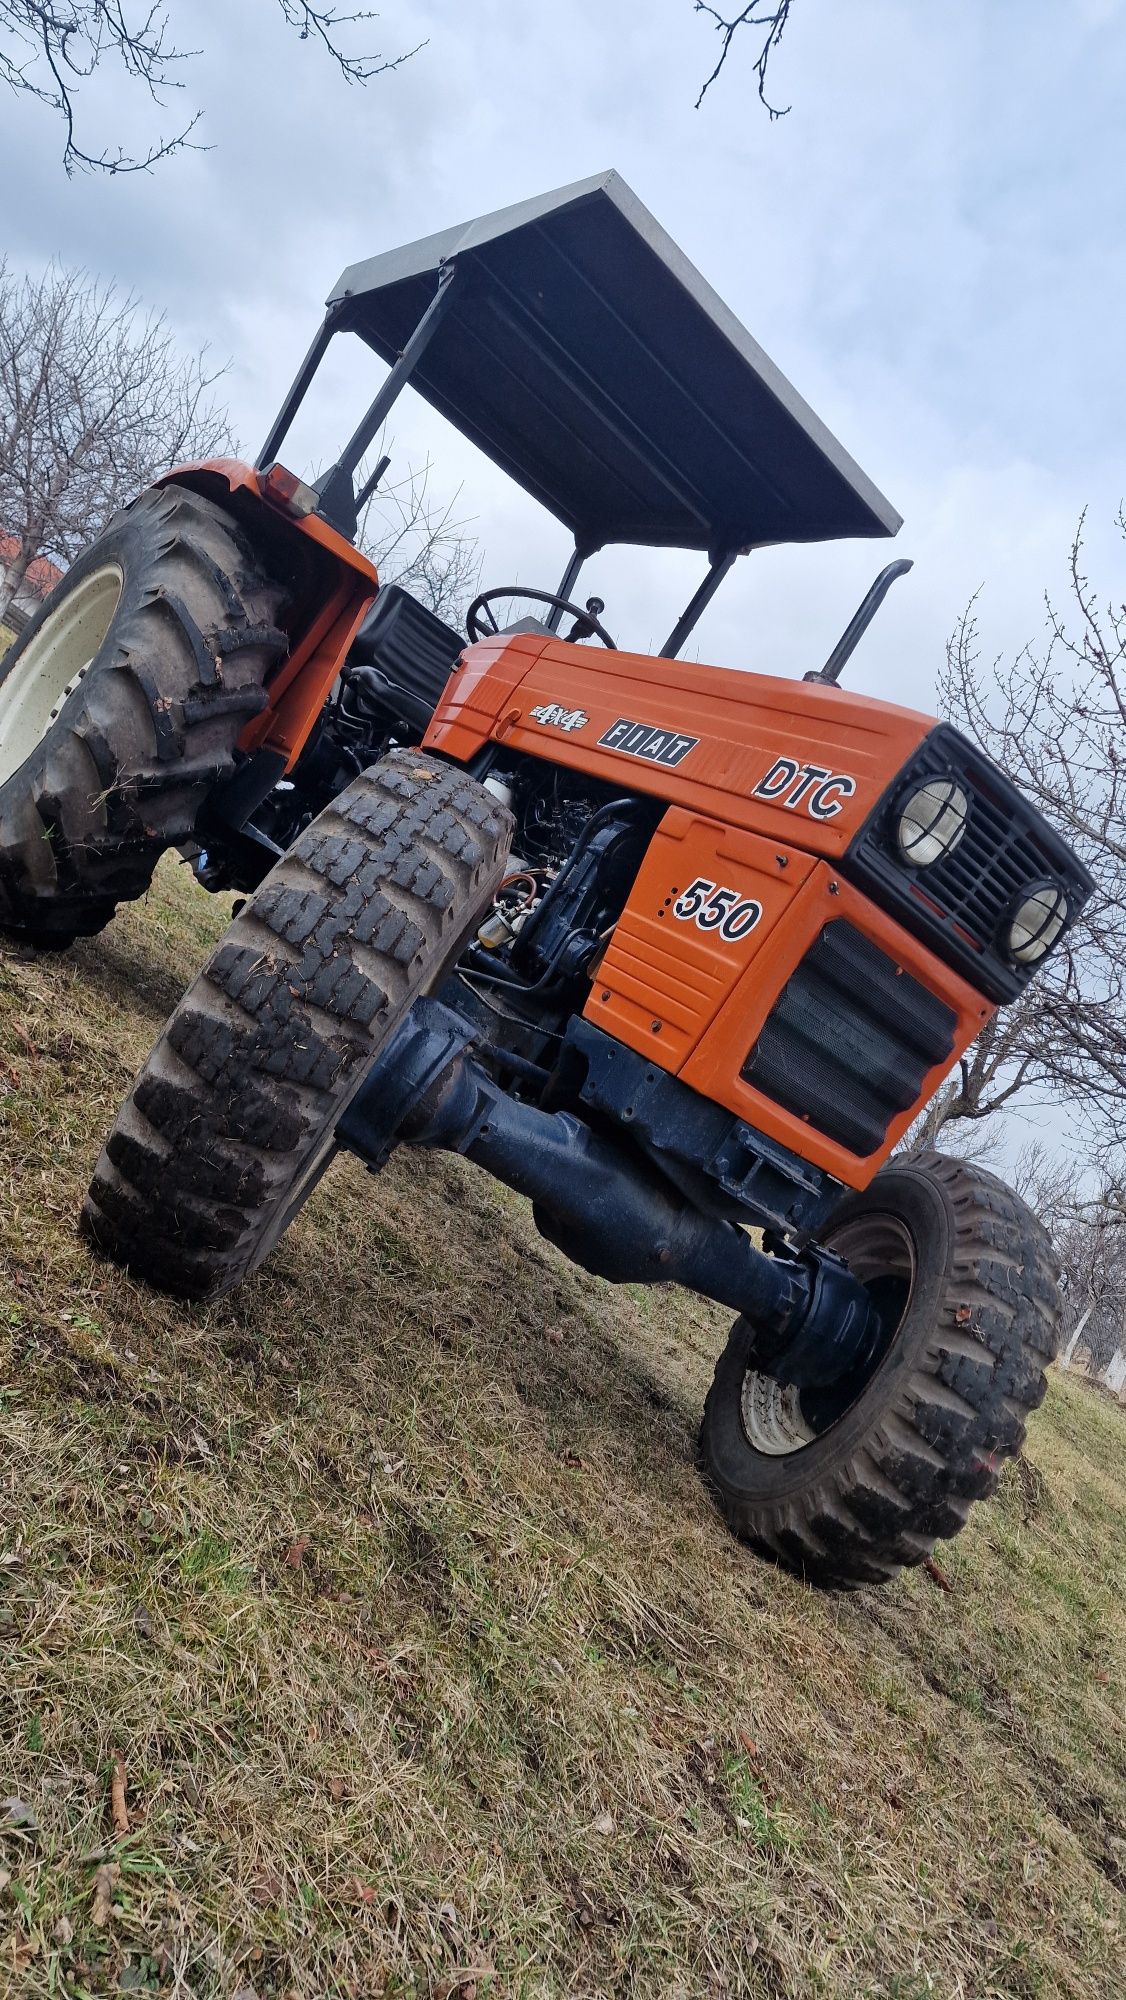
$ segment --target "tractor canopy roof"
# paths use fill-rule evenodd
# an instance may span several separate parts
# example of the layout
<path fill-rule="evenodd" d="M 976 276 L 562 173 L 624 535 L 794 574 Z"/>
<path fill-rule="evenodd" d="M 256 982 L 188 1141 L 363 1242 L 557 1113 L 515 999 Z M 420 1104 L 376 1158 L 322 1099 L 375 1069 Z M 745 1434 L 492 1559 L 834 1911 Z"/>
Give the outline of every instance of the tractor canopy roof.
<path fill-rule="evenodd" d="M 361 262 L 345 271 L 328 300 L 331 327 L 352 330 L 394 365 L 434 301 L 444 275 L 449 295 L 411 366 L 410 381 L 433 406 L 568 527 L 583 548 L 619 542 L 723 552 L 775 543 L 896 534 L 899 516 L 616 173 L 611 171 Z"/>

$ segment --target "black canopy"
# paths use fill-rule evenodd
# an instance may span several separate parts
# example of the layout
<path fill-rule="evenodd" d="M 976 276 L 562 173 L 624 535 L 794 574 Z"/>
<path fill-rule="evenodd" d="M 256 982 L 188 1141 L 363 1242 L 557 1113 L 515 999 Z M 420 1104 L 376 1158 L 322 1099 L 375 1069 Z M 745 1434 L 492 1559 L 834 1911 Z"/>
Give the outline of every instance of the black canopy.
<path fill-rule="evenodd" d="M 393 364 L 434 299 L 441 271 L 455 267 L 442 319 L 413 366 L 412 384 L 447 418 L 566 525 L 583 546 L 620 542 L 722 551 L 773 543 L 896 534 L 901 519 L 614 171 L 350 266 L 329 297 L 329 322 L 355 331 L 385 360 Z"/>

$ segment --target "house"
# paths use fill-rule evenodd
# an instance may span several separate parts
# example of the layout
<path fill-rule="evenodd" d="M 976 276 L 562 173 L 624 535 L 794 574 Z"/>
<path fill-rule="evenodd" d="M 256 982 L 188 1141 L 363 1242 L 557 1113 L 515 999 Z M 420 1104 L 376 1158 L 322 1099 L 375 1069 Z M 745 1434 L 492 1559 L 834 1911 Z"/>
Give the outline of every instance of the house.
<path fill-rule="evenodd" d="M 63 571 L 46 557 L 38 557 L 31 563 L 15 596 L 0 620 L 0 653 L 8 647 L 34 614 L 41 602 L 61 579 Z M 0 570 L 4 570 L 19 556 L 19 543 L 15 537 L 0 532 Z"/>

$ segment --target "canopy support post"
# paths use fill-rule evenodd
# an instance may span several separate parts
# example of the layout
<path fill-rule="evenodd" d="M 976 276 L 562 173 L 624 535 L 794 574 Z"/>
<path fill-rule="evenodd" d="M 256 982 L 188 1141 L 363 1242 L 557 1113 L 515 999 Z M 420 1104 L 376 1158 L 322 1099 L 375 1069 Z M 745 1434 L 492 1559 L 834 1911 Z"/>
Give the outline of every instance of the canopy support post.
<path fill-rule="evenodd" d="M 582 569 L 588 559 L 596 552 L 597 544 L 585 544 L 576 539 L 575 547 L 566 565 L 557 590 L 558 597 L 570 600 Z M 557 605 L 551 608 L 545 621 L 549 630 L 556 633 L 564 614 L 561 606 Z"/>
<path fill-rule="evenodd" d="M 676 658 L 701 616 L 732 567 L 738 555 L 749 551 L 737 548 L 711 554 L 709 569 L 669 636 L 659 657 Z"/>
<path fill-rule="evenodd" d="M 441 323 L 450 303 L 458 264 L 452 258 L 440 266 L 436 293 L 402 350 L 382 386 L 337 461 L 319 484 L 319 514 L 351 539 L 355 538 L 358 523 L 354 481 L 358 466 Z"/>
<path fill-rule="evenodd" d="M 310 346 L 256 461 L 256 470 L 265 471 L 274 462 L 335 332 L 336 310 L 331 308 Z"/>

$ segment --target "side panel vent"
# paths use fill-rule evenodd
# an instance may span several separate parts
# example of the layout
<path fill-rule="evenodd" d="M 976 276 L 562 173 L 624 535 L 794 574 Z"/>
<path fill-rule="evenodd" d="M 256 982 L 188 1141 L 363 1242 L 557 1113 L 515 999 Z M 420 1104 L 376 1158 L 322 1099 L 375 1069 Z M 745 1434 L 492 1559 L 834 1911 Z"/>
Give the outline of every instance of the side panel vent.
<path fill-rule="evenodd" d="M 828 924 L 784 987 L 741 1071 L 744 1080 L 790 1112 L 806 1118 L 815 1129 L 863 1158 L 883 1144 L 892 1119 L 913 1106 L 932 1067 L 948 1059 L 953 1049 L 957 1019 L 955 1013 L 844 918 Z"/>

